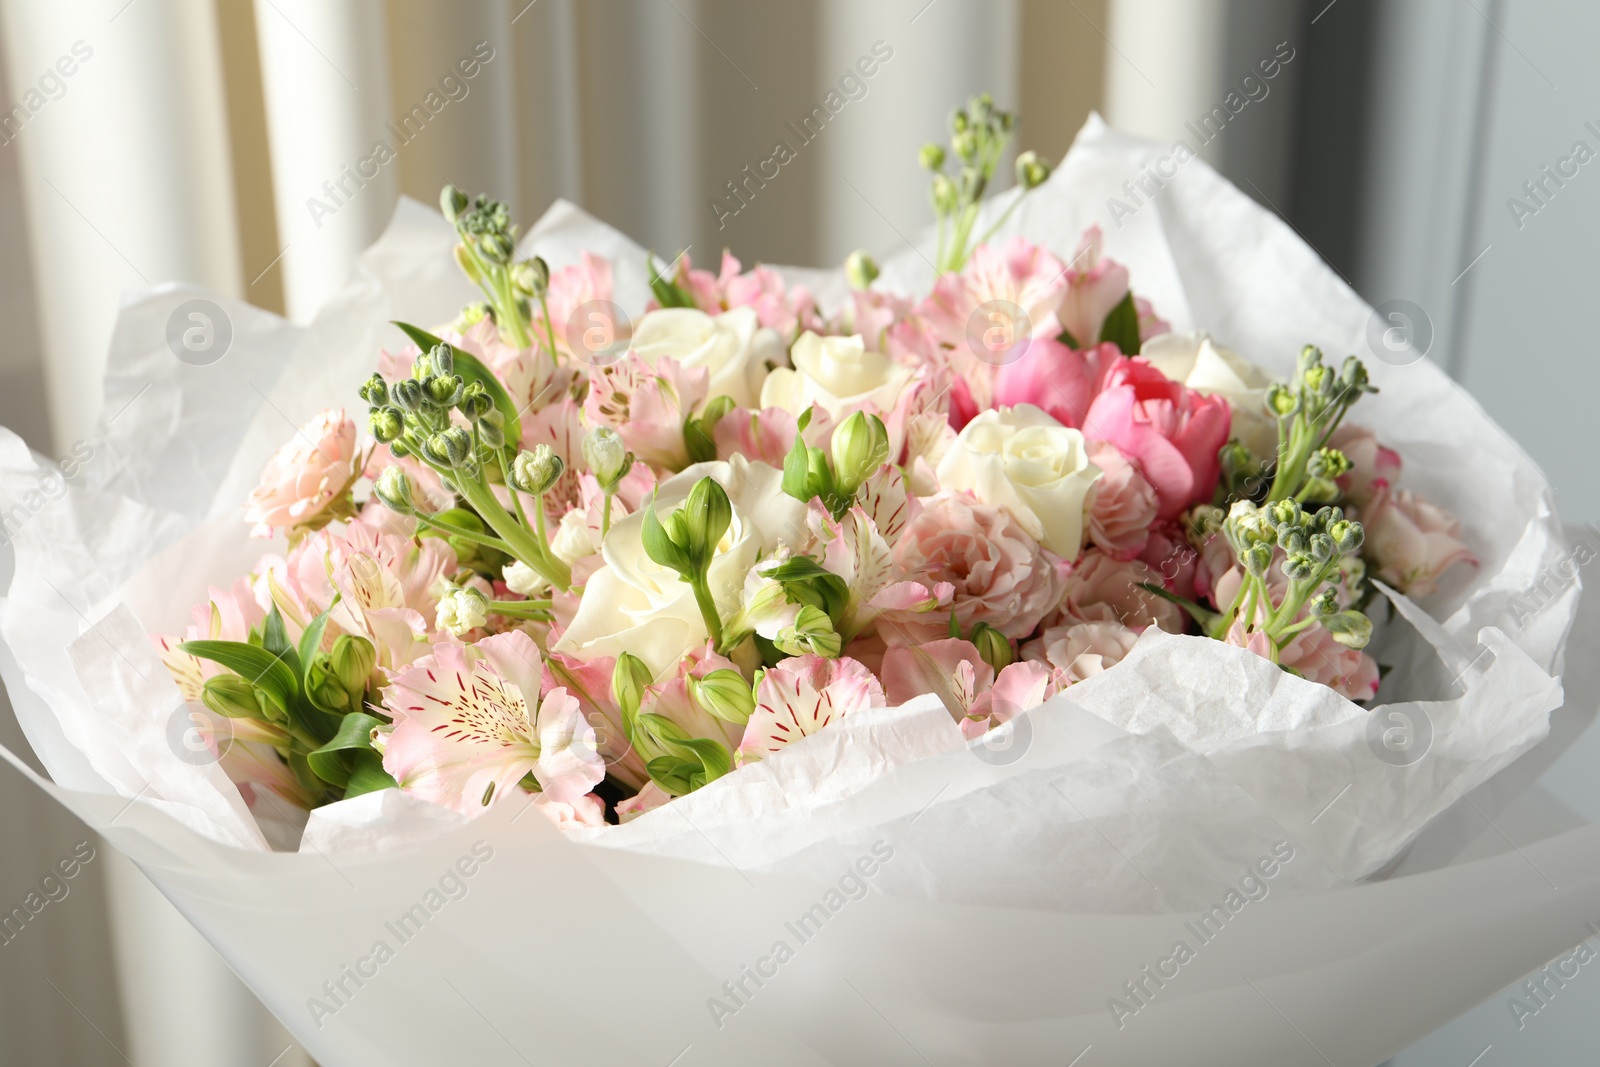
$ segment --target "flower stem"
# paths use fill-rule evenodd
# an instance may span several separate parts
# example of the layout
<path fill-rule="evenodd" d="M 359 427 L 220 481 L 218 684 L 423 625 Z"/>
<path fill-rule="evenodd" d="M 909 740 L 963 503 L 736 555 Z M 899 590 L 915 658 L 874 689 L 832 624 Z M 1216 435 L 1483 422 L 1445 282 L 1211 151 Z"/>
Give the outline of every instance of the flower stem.
<path fill-rule="evenodd" d="M 722 651 L 723 635 L 723 628 L 719 612 L 707 584 L 705 577 L 701 576 L 690 581 L 699 608 L 714 646 L 720 652 Z"/>
<path fill-rule="evenodd" d="M 506 543 L 512 555 L 547 579 L 554 587 L 565 590 L 570 586 L 571 579 L 570 568 L 550 554 L 547 543 L 541 536 L 537 537 L 505 510 L 493 493 L 481 480 L 462 478 L 458 483 L 461 494 Z M 542 504 L 537 513 L 542 527 Z"/>

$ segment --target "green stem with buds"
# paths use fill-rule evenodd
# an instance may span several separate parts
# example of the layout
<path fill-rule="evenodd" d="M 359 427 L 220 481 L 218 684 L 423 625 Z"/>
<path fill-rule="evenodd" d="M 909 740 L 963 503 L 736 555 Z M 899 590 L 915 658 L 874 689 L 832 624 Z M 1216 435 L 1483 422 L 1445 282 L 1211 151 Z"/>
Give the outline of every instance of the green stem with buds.
<path fill-rule="evenodd" d="M 460 493 L 485 521 L 504 541 L 514 557 L 536 571 L 555 587 L 564 590 L 570 586 L 571 580 L 570 568 L 550 553 L 547 542 L 541 536 L 537 537 L 505 510 L 493 493 L 481 480 L 463 478 L 456 481 Z M 542 521 L 542 505 L 537 513 Z M 442 471 L 448 476 L 452 472 Z"/>

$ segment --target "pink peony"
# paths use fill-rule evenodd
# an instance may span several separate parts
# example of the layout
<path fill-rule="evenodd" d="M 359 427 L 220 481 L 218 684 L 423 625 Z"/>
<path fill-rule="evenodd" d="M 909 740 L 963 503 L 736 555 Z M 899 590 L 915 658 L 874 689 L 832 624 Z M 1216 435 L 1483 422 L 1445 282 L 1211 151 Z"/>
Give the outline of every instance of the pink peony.
<path fill-rule="evenodd" d="M 1401 470 L 1401 460 L 1399 454 L 1380 444 L 1372 432 L 1364 427 L 1346 424 L 1339 427 L 1330 437 L 1329 446 L 1341 450 L 1351 462 L 1353 468 L 1337 480 L 1348 502 L 1359 508 L 1366 506 L 1377 493 L 1396 484 Z"/>
<path fill-rule="evenodd" d="M 1125 359 L 1115 345 L 1107 343 L 1079 352 L 1053 339 L 1037 341 L 1017 360 L 1001 368 L 994 382 L 993 399 L 997 406 L 1013 406 L 1026 403 L 1043 409 L 1064 425 L 1073 428 L 1085 428 L 1085 419 L 1094 401 L 1106 384 L 1107 376 Z"/>
<path fill-rule="evenodd" d="M 1048 667 L 1057 685 L 1064 688 L 1098 674 L 1115 665 L 1130 653 L 1138 636 L 1134 631 L 1117 622 L 1091 622 L 1049 627 L 1035 640 L 1022 648 L 1022 659 Z"/>
<path fill-rule="evenodd" d="M 1155 490 L 1134 465 L 1128 462 L 1114 446 L 1104 442 L 1091 442 L 1088 447 L 1089 460 L 1102 471 L 1090 501 L 1088 531 L 1089 541 L 1114 559 L 1125 560 L 1141 555 L 1150 539 L 1150 527 L 1155 523 L 1158 504 Z"/>
<path fill-rule="evenodd" d="M 1139 466 L 1158 494 L 1161 518 L 1172 519 L 1188 507 L 1211 499 L 1220 471 L 1216 452 L 1228 439 L 1232 412 L 1225 398 L 1196 393 L 1172 381 L 1141 358 L 1122 359 L 1109 371 L 1104 387 L 1094 399 L 1082 424 L 1088 438 L 1108 441 Z"/>
<path fill-rule="evenodd" d="M 1440 507 L 1408 491 L 1392 491 L 1384 487 L 1378 490 L 1361 513 L 1366 535 L 1366 553 L 1378 563 L 1377 577 L 1410 596 L 1425 596 L 1434 591 L 1441 574 L 1457 562 L 1476 564 L 1478 560 L 1462 539 L 1460 521 Z"/>
<path fill-rule="evenodd" d="M 745 729 L 739 751 L 741 761 L 759 760 L 780 750 L 784 745 L 820 731 L 830 723 L 851 713 L 886 705 L 884 690 L 877 678 L 862 664 L 849 658 L 827 659 L 810 654 L 782 660 L 764 673 L 756 691 L 756 707 Z"/>
<path fill-rule="evenodd" d="M 383 756 L 384 768 L 409 792 L 467 815 L 475 814 L 514 791 L 523 777 L 531 771 L 549 801 L 571 804 L 582 799 L 605 776 L 605 766 L 597 750 L 594 731 L 584 719 L 578 701 L 563 688 L 550 689 L 540 700 L 542 663 L 539 650 L 525 633 L 511 630 L 467 646 L 444 643 L 409 668 L 392 674 L 383 694 L 384 707 L 395 719 Z"/>
<path fill-rule="evenodd" d="M 326 409 L 297 431 L 295 436 L 272 457 L 262 471 L 260 483 L 251 493 L 246 506 L 246 519 L 254 524 L 252 536 L 269 537 L 277 530 L 300 531 L 315 529 L 337 515 L 346 500 L 348 490 L 361 473 L 363 463 L 357 453 L 357 427 L 343 409 Z"/>
<path fill-rule="evenodd" d="M 923 507 L 908 523 L 892 550 L 897 570 L 933 587 L 946 582 L 954 589 L 951 610 L 964 634 L 979 622 L 986 622 L 1011 639 L 1024 638 L 1059 604 L 1063 589 L 1065 564 L 1038 544 L 1005 510 L 978 503 L 969 493 L 946 490 L 923 501 Z M 948 618 L 942 610 L 928 613 L 891 611 L 880 616 L 880 628 L 891 645 L 935 640 L 948 632 Z"/>
<path fill-rule="evenodd" d="M 1139 632 L 1152 624 L 1171 633 L 1182 633 L 1186 627 L 1186 615 L 1178 606 L 1145 588 L 1146 584 L 1162 586 L 1162 576 L 1141 560 L 1118 561 L 1098 549 L 1088 549 L 1068 577 L 1061 613 L 1063 623 L 1088 622 L 1118 623 Z"/>

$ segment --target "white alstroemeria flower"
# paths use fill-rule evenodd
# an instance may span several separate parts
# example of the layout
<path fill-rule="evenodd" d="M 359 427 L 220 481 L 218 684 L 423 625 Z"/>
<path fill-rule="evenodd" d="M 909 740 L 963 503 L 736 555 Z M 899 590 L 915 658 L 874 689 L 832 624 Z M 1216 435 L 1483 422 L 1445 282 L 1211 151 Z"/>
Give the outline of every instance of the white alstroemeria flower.
<path fill-rule="evenodd" d="M 1233 413 L 1232 436 L 1238 438 L 1257 459 L 1266 460 L 1276 456 L 1278 427 L 1265 408 L 1265 395 L 1273 380 L 1269 374 L 1233 350 L 1214 344 L 1205 332 L 1197 331 L 1183 334 L 1165 333 L 1143 342 L 1140 355 L 1167 377 L 1201 393 L 1219 396 L 1227 400 Z"/>
<path fill-rule="evenodd" d="M 590 577 L 576 615 L 552 650 L 590 659 L 629 652 L 640 658 L 657 677 L 673 669 L 690 650 L 704 645 L 709 636 L 691 587 L 674 571 L 651 560 L 642 544 L 643 508 L 614 523 L 600 547 L 605 564 Z M 732 507 L 732 520 L 715 553 L 708 572 L 710 589 L 725 621 L 739 612 L 741 591 L 748 572 L 757 560 L 785 545 L 801 544 L 806 536 L 805 506 L 783 492 L 781 470 L 735 455 L 731 461 L 695 464 L 660 485 L 654 505 L 661 516 L 681 504 L 697 482 L 708 475 L 724 487 Z"/>
<path fill-rule="evenodd" d="M 969 422 L 942 457 L 936 473 L 943 489 L 968 489 L 980 502 L 1004 509 L 1034 538 L 1066 560 L 1076 559 L 1082 550 L 1088 494 L 1102 472 L 1089 459 L 1082 433 L 1063 426 L 1047 413 L 1031 404 L 982 412 Z"/>
<path fill-rule="evenodd" d="M 865 407 L 880 412 L 892 411 L 912 372 L 882 353 L 867 350 L 861 335 L 822 337 L 808 330 L 795 343 L 790 354 L 792 368 L 776 368 L 769 374 L 761 392 L 760 407 L 779 407 L 798 415 L 815 404 L 836 417 Z"/>
<path fill-rule="evenodd" d="M 704 367 L 709 375 L 709 396 L 729 395 L 738 407 L 756 407 L 770 363 L 783 363 L 785 349 L 777 332 L 760 326 L 755 309 L 740 306 L 715 317 L 693 308 L 664 308 L 646 313 L 632 334 L 631 350 L 652 366 L 662 357 L 669 357 L 685 367 Z"/>

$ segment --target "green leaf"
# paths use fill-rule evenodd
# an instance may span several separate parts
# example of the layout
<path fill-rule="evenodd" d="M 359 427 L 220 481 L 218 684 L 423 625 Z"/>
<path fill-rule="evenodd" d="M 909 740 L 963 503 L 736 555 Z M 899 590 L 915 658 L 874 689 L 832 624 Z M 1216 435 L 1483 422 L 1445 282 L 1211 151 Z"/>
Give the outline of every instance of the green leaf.
<path fill-rule="evenodd" d="M 343 717 L 335 734 L 328 742 L 307 755 L 308 766 L 322 780 L 339 787 L 348 786 L 355 768 L 355 755 L 363 751 L 377 757 L 371 746 L 370 735 L 373 728 L 382 725 L 382 721 L 364 712 L 352 712 Z"/>
<path fill-rule="evenodd" d="M 328 621 L 329 611 L 323 611 L 303 631 L 299 646 L 299 659 L 301 667 L 302 690 L 309 690 L 309 675 L 312 663 L 319 652 Z"/>
<path fill-rule="evenodd" d="M 384 770 L 380 754 L 370 749 L 351 754 L 352 766 L 350 777 L 345 789 L 345 799 L 368 793 L 398 787 L 397 781 Z"/>
<path fill-rule="evenodd" d="M 255 683 L 285 710 L 292 712 L 299 703 L 299 676 L 286 661 L 263 648 L 241 642 L 214 640 L 196 640 L 182 643 L 179 648 L 192 655 L 212 661 Z"/>
<path fill-rule="evenodd" d="M 797 433 L 795 440 L 784 462 L 781 487 L 786 494 L 804 503 L 808 503 L 816 493 L 811 491 L 810 466 L 810 451 L 801 434 Z"/>
<path fill-rule="evenodd" d="M 692 295 L 684 288 L 662 274 L 652 253 L 647 258 L 650 273 L 649 280 L 650 288 L 658 303 L 664 308 L 696 308 Z"/>
<path fill-rule="evenodd" d="M 455 373 L 461 376 L 466 383 L 478 382 L 493 400 L 496 408 L 503 417 L 503 427 L 508 447 L 514 448 L 521 439 L 520 409 L 505 388 L 489 369 L 473 355 L 457 346 L 450 345 L 454 356 Z M 437 345 L 447 343 L 434 335 L 409 324 L 395 321 L 392 322 L 426 353 Z"/>
<path fill-rule="evenodd" d="M 1141 345 L 1140 340 L 1138 314 L 1131 288 L 1106 317 L 1100 333 L 1099 343 L 1115 343 L 1125 356 L 1133 356 L 1139 353 Z"/>
<path fill-rule="evenodd" d="M 285 661 L 298 678 L 302 673 L 301 663 L 297 653 L 289 640 L 283 619 L 275 602 L 264 622 L 262 642 L 263 649 Z"/>
<path fill-rule="evenodd" d="M 1057 337 L 1057 341 L 1074 350 L 1081 350 L 1081 346 L 1072 333 L 1068 329 L 1063 329 Z"/>
<path fill-rule="evenodd" d="M 703 767 L 698 762 L 685 760 L 675 756 L 662 756 L 650 761 L 646 767 L 653 782 L 664 791 L 673 796 L 687 795 L 704 782 Z"/>

